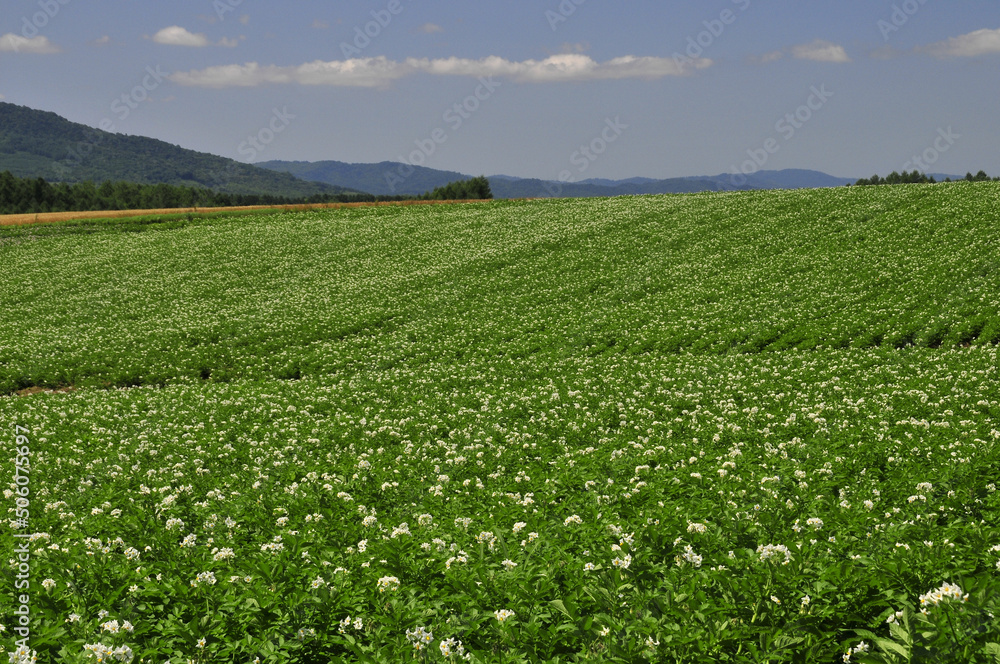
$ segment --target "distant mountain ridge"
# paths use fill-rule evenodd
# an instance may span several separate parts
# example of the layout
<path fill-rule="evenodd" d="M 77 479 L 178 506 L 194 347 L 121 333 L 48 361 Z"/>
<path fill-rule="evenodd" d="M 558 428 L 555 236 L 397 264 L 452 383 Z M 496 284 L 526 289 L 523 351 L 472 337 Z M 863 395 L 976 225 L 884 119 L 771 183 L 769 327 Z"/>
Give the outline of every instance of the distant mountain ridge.
<path fill-rule="evenodd" d="M 208 188 L 231 194 L 267 194 L 292 198 L 348 193 L 343 187 L 298 179 L 293 176 L 218 156 L 186 149 L 156 139 L 111 133 L 73 122 L 51 112 L 0 102 L 0 172 L 9 171 L 18 178 L 42 178 L 48 181 L 67 183 L 117 181 Z"/>
<path fill-rule="evenodd" d="M 418 196 L 457 180 L 470 179 L 470 174 L 388 162 L 358 164 L 335 161 L 270 161 L 251 164 L 183 148 L 156 139 L 109 133 L 67 120 L 56 114 L 0 101 L 0 172 L 8 170 L 18 177 L 41 178 L 54 182 L 116 181 L 210 188 L 231 194 L 267 194 L 292 198 L 362 192 L 378 196 Z M 857 181 L 812 170 L 788 169 L 776 171 L 763 171 L 736 177 L 726 174 L 658 179 L 638 176 L 619 180 L 592 177 L 572 183 L 495 174 L 488 178 L 495 198 L 588 197 L 709 191 L 837 187 Z"/>
<path fill-rule="evenodd" d="M 576 182 L 561 182 L 501 175 L 488 176 L 495 198 L 586 197 L 694 192 L 712 190 L 797 189 L 844 186 L 857 180 L 835 177 L 815 170 L 787 169 L 778 171 L 761 171 L 745 177 L 735 178 L 730 174 L 662 179 L 639 177 L 617 180 L 593 178 Z M 471 175 L 386 161 L 372 164 L 360 164 L 335 161 L 308 162 L 275 160 L 257 163 L 260 167 L 293 175 L 300 178 L 363 191 L 376 195 L 417 195 L 460 179 L 468 179 Z"/>
<path fill-rule="evenodd" d="M 415 166 L 407 177 L 402 176 L 409 172 L 408 168 L 400 172 L 400 162 L 363 163 L 353 164 L 336 161 L 307 162 L 303 161 L 267 161 L 255 163 L 259 167 L 273 171 L 287 173 L 303 180 L 314 181 L 366 192 L 375 195 L 420 195 L 452 182 L 469 179 L 471 176 L 456 172 L 439 170 Z"/>

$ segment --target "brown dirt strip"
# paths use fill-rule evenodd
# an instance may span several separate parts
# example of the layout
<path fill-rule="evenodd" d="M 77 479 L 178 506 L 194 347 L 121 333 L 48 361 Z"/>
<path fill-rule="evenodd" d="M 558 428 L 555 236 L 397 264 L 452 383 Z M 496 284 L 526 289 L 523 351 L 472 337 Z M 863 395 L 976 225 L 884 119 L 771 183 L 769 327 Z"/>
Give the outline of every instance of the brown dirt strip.
<path fill-rule="evenodd" d="M 198 213 L 234 212 L 268 210 L 303 211 L 309 210 L 351 208 L 374 206 L 392 206 L 488 202 L 475 200 L 447 201 L 429 201 L 414 200 L 410 201 L 396 201 L 275 205 L 224 207 L 210 208 L 202 207 L 130 210 L 65 212 L 0 215 L 0 226 L 12 226 L 94 219 L 108 219 L 144 216 Z"/>
<path fill-rule="evenodd" d="M 19 390 L 12 395 L 17 396 L 28 396 L 41 393 L 46 393 L 50 394 L 59 393 L 67 393 L 75 391 L 76 387 L 69 386 L 58 388 L 45 388 L 37 386 L 33 386 Z"/>

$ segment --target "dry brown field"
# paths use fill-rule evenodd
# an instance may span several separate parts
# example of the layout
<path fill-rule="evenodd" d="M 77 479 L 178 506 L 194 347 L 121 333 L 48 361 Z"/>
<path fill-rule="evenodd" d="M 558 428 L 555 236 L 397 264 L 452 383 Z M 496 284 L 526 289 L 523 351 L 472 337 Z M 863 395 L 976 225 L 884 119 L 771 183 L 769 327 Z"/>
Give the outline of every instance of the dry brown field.
<path fill-rule="evenodd" d="M 0 226 L 26 225 L 40 223 L 50 223 L 91 219 L 107 219 L 175 214 L 196 213 L 234 212 L 264 210 L 302 211 L 307 210 L 349 208 L 372 206 L 391 206 L 482 202 L 469 200 L 453 201 L 433 201 L 412 200 L 408 201 L 396 201 L 275 205 L 224 207 L 213 208 L 207 207 L 98 211 L 65 212 L 0 215 Z"/>

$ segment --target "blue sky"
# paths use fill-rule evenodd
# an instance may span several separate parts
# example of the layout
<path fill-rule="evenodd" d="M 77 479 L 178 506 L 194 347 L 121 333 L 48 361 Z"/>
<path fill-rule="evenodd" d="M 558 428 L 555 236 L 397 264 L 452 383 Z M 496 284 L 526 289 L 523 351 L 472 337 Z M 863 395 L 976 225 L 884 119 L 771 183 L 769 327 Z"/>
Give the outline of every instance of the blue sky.
<path fill-rule="evenodd" d="M 957 174 L 982 169 L 1000 175 L 1000 4 L 994 0 L 701 0 L 697 3 L 644 0 L 506 0 L 502 2 L 460 2 L 456 0 L 264 1 L 260 0 L 7 0 L 0 24 L 0 95 L 4 101 L 52 111 L 77 122 L 145 136 L 243 161 L 329 159 L 352 162 L 405 161 L 467 173 L 563 179 L 687 176 L 759 169 L 810 168 L 852 178 L 904 168 Z"/>

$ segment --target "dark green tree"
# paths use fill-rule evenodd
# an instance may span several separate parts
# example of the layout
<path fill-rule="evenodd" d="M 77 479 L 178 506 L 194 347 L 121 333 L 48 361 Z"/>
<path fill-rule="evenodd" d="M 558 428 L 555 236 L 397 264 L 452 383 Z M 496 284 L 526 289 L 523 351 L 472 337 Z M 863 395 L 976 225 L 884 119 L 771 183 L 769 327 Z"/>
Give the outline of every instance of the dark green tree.
<path fill-rule="evenodd" d="M 487 200 L 493 198 L 488 180 L 484 175 L 467 180 L 452 182 L 445 185 L 423 195 L 420 199 L 427 200 Z"/>
<path fill-rule="evenodd" d="M 10 213 L 16 200 L 16 190 L 17 184 L 16 180 L 9 171 L 5 171 L 0 174 L 0 214 L 5 214 Z"/>

